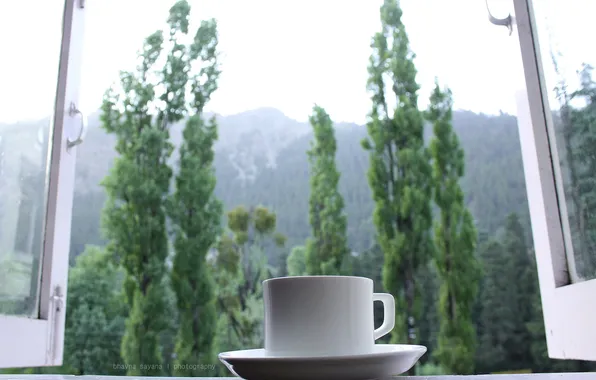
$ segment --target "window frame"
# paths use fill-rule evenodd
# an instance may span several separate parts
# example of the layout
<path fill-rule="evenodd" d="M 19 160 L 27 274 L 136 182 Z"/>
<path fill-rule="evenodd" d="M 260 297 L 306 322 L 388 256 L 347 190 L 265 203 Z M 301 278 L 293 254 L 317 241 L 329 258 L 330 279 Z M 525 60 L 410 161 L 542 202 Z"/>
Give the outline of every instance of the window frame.
<path fill-rule="evenodd" d="M 514 0 L 515 17 L 514 21 L 518 34 L 525 79 L 526 90 L 518 94 L 518 124 L 534 244 L 548 352 L 549 358 L 560 359 L 596 360 L 596 279 L 573 283 L 570 273 L 574 270 L 573 250 L 566 246 L 566 241 L 570 241 L 570 233 L 566 218 L 560 217 L 567 215 L 566 205 L 559 202 L 557 195 L 557 184 L 561 183 L 560 173 L 553 162 L 559 162 L 554 135 L 552 115 L 550 110 L 541 57 L 532 0 Z"/>
<path fill-rule="evenodd" d="M 9 368 L 55 366 L 62 365 L 63 355 L 67 281 L 76 155 L 76 147 L 71 143 L 83 130 L 82 115 L 70 112 L 71 104 L 77 104 L 79 99 L 79 90 L 84 19 L 84 0 L 64 0 L 64 6 L 61 48 L 54 113 L 51 134 L 52 144 L 49 149 L 50 161 L 46 171 L 47 188 L 43 248 L 40 269 L 41 277 L 39 283 L 38 313 L 37 318 L 21 316 L 0 315 L 0 368 Z"/>

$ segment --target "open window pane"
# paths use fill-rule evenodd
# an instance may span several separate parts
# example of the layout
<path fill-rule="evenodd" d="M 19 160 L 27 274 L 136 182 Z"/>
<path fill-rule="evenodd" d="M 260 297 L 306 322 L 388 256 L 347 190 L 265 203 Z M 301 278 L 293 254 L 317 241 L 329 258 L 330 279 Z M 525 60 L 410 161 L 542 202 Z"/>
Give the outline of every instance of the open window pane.
<path fill-rule="evenodd" d="M 35 3 L 35 12 L 20 2 L 1 2 L 0 7 L 0 34 L 19 37 L 2 39 L 0 47 L 13 58 L 5 60 L 0 79 L 3 89 L 0 99 L 0 236 L 0 368 L 51 366 L 61 365 L 64 333 L 68 257 L 76 151 L 76 147 L 82 140 L 85 123 L 77 109 L 83 10 L 79 0 L 54 0 Z"/>
<path fill-rule="evenodd" d="M 559 0 L 535 1 L 533 5 L 536 22 L 536 37 L 540 46 L 545 85 L 550 117 L 547 117 L 547 123 L 554 140 L 551 144 L 551 149 L 556 149 L 553 159 L 554 168 L 557 175 L 557 189 L 566 246 L 568 266 L 572 283 L 596 278 L 596 196 L 594 192 L 596 188 L 596 102 L 596 83 L 592 78 L 593 65 L 596 64 L 596 51 L 591 46 L 593 33 L 591 20 L 596 10 L 595 4 L 589 0 L 582 0 L 570 2 Z"/>
<path fill-rule="evenodd" d="M 3 59 L 3 69 L 0 73 L 1 92 L 0 99 L 2 106 L 0 113 L 0 314 L 34 316 L 38 313 L 39 298 L 40 268 L 45 215 L 45 202 L 48 189 L 48 176 L 50 141 L 56 95 L 56 85 L 58 76 L 64 7 L 64 0 L 53 0 L 36 3 L 36 12 L 30 12 L 31 4 L 26 2 L 8 1 L 0 2 L 0 35 L 7 36 L 18 34 L 20 38 L 1 38 L 0 51 L 9 52 L 18 59 Z M 28 25 L 43 25 L 44 32 L 26 33 L 19 29 L 30 29 Z M 23 24 L 21 19 L 13 15 L 28 14 L 28 24 Z"/>
<path fill-rule="evenodd" d="M 583 187 L 595 178 L 587 143 L 594 123 L 590 116 L 591 106 L 580 89 L 590 87 L 589 81 L 582 82 L 583 63 L 591 63 L 581 36 L 588 30 L 581 26 L 585 19 L 583 13 L 590 13 L 590 3 L 574 1 L 573 6 L 552 1 L 515 0 L 514 5 L 524 70 L 527 96 L 520 97 L 519 128 L 539 279 L 541 300 L 549 358 L 596 360 L 594 345 L 596 338 L 596 329 L 593 322 L 596 318 L 596 281 L 591 260 L 595 252 L 590 249 L 590 231 L 595 228 L 591 226 L 590 193 L 595 187 Z"/>

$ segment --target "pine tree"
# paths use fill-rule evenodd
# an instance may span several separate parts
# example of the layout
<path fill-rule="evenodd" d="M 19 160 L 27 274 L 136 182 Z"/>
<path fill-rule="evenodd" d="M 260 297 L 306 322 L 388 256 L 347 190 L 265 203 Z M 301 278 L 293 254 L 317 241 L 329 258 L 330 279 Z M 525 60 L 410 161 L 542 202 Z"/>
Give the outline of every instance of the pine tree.
<path fill-rule="evenodd" d="M 179 89 L 182 93 L 188 88 L 193 96 L 190 109 L 194 114 L 187 120 L 183 133 L 183 140 L 180 147 L 179 172 L 177 176 L 175 193 L 170 198 L 169 211 L 174 231 L 174 246 L 175 252 L 172 271 L 172 285 L 176 295 L 180 326 L 177 336 L 175 351 L 176 357 L 174 376 L 198 376 L 212 375 L 197 367 L 197 363 L 216 364 L 214 343 L 217 320 L 214 284 L 211 270 L 206 261 L 207 254 L 221 233 L 222 204 L 214 195 L 216 180 L 213 164 L 214 156 L 214 144 L 218 137 L 215 117 L 206 122 L 202 116 L 204 107 L 217 87 L 219 72 L 217 58 L 217 23 L 212 19 L 201 24 L 190 47 L 177 43 L 175 50 L 181 54 L 170 56 L 173 71 L 167 73 L 178 78 Z M 201 66 L 195 76 L 189 78 L 185 76 L 196 59 Z M 188 8 L 184 8 L 184 17 L 188 17 Z M 187 7 L 187 3 L 178 3 L 180 7 Z"/>
<path fill-rule="evenodd" d="M 514 290 L 511 286 L 516 280 L 509 271 L 509 259 L 501 243 L 491 238 L 480 247 L 479 254 L 485 276 L 484 281 L 483 291 L 480 297 L 483 301 L 481 313 L 478 323 L 482 332 L 478 339 L 477 360 L 477 372 L 484 373 L 508 369 L 520 369 L 507 367 L 507 340 L 513 330 L 512 321 L 515 311 L 509 299 Z"/>
<path fill-rule="evenodd" d="M 419 301 L 420 292 L 416 282 L 415 274 L 420 267 L 426 266 L 432 253 L 431 227 L 432 223 L 431 204 L 432 191 L 430 178 L 431 170 L 428 152 L 424 145 L 423 133 L 424 127 L 423 118 L 417 104 L 417 92 L 419 88 L 415 78 L 414 54 L 410 51 L 408 39 L 402 19 L 402 12 L 396 0 L 385 0 L 381 8 L 382 31 L 374 35 L 369 68 L 368 90 L 372 93 L 373 108 L 367 124 L 368 138 L 363 141 L 363 147 L 369 152 L 370 162 L 368 177 L 375 204 L 373 219 L 376 229 L 378 242 L 385 256 L 383 276 L 384 287 L 396 298 L 396 326 L 392 334 L 393 342 L 416 343 L 415 324 L 420 312 Z M 396 100 L 393 108 L 388 103 L 390 98 Z M 391 89 L 392 94 L 386 94 L 386 89 Z"/>
<path fill-rule="evenodd" d="M 528 326 L 536 320 L 534 305 L 536 294 L 538 294 L 535 270 L 526 241 L 526 234 L 517 214 L 513 213 L 507 217 L 501 238 L 501 243 L 490 241 L 479 250 L 485 275 L 481 297 L 483 302 L 480 318 L 481 332 L 479 336 L 478 360 L 479 370 L 486 372 L 505 370 L 521 370 L 531 368 L 535 361 L 532 352 L 532 336 L 537 334 Z"/>
<path fill-rule="evenodd" d="M 532 320 L 534 311 L 532 303 L 537 292 L 536 285 L 535 269 L 526 240 L 526 234 L 517 214 L 513 213 L 506 218 L 504 235 L 502 241 L 506 257 L 508 257 L 508 271 L 515 280 L 508 286 L 512 287 L 508 302 L 514 311 L 511 315 L 511 331 L 506 342 L 506 347 L 509 363 L 514 363 L 520 369 L 530 368 L 533 362 L 530 346 L 526 343 L 531 341 L 531 336 L 527 326 Z"/>
<path fill-rule="evenodd" d="M 434 199 L 439 209 L 439 219 L 435 224 L 435 262 L 440 279 L 439 297 L 440 329 L 438 337 L 438 348 L 435 354 L 444 369 L 453 374 L 473 374 L 476 338 L 471 316 L 480 277 L 480 269 L 475 254 L 477 235 L 472 215 L 464 204 L 464 195 L 459 182 L 464 174 L 464 152 L 460 147 L 459 140 L 452 127 L 452 98 L 450 89 L 442 91 L 437 82 L 430 99 L 429 119 L 433 124 L 434 136 L 430 144 L 433 164 Z"/>
<path fill-rule="evenodd" d="M 323 108 L 315 105 L 310 120 L 314 134 L 314 140 L 308 153 L 311 171 L 310 192 L 310 221 L 313 237 L 306 242 L 306 263 L 307 273 L 311 275 L 337 275 L 343 273 L 349 251 L 346 236 L 347 220 L 344 210 L 344 200 L 338 189 L 340 174 L 336 168 L 335 157 L 337 148 L 332 121 Z"/>
<path fill-rule="evenodd" d="M 171 8 L 168 20 L 169 28 L 169 40 L 165 40 L 163 31 L 159 30 L 149 36 L 139 54 L 139 64 L 135 70 L 121 73 L 119 86 L 109 89 L 104 97 L 101 120 L 105 130 L 116 136 L 116 150 L 118 154 L 110 173 L 103 182 L 108 197 L 104 213 L 104 227 L 108 241 L 108 249 L 116 261 L 122 264 L 126 272 L 124 286 L 127 302 L 130 310 L 122 343 L 122 355 L 129 376 L 152 376 L 165 374 L 160 336 L 168 326 L 165 297 L 166 261 L 169 251 L 169 246 L 166 225 L 166 201 L 169 191 L 172 171 L 167 162 L 174 150 L 169 138 L 169 127 L 186 116 L 185 91 L 187 87 L 189 63 L 184 53 L 184 46 L 177 40 L 188 34 L 188 15 L 190 8 L 186 1 L 179 1 Z M 198 59 L 198 52 L 191 50 L 190 58 Z M 194 90 L 195 97 L 201 95 Z"/>

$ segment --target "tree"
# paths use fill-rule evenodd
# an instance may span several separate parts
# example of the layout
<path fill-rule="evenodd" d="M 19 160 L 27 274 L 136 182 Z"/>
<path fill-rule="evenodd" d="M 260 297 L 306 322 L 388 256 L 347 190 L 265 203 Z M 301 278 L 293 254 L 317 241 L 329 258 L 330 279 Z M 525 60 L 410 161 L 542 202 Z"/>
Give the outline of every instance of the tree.
<path fill-rule="evenodd" d="M 515 311 L 509 301 L 514 290 L 511 286 L 515 281 L 513 274 L 508 272 L 508 263 L 509 259 L 501 243 L 492 238 L 480 247 L 479 252 L 485 277 L 484 281 L 483 292 L 480 297 L 483 301 L 479 323 L 482 333 L 479 337 L 479 346 L 477 352 L 477 372 L 484 373 L 502 370 L 507 367 L 507 340 L 513 328 L 511 320 Z"/>
<path fill-rule="evenodd" d="M 219 351 L 229 351 L 243 348 L 241 340 L 243 333 L 237 320 L 241 307 L 238 295 L 238 289 L 241 285 L 243 281 L 243 272 L 241 266 L 240 252 L 237 250 L 233 237 L 228 234 L 223 234 L 219 240 L 214 250 L 209 256 L 209 261 L 212 265 L 215 281 L 217 285 L 216 291 L 217 311 L 219 315 L 217 329 L 216 340 L 217 346 Z M 218 376 L 224 376 L 227 369 L 218 367 Z"/>
<path fill-rule="evenodd" d="M 517 126 L 515 117 L 505 114 L 498 116 L 478 115 L 471 112 L 453 110 L 453 124 L 466 154 L 466 174 L 462 182 L 466 202 L 476 221 L 478 230 L 494 235 L 509 212 L 518 211 L 525 228 L 529 231 L 529 216 Z M 261 148 L 259 132 L 247 132 L 251 139 L 239 138 L 243 154 L 255 155 L 262 160 L 254 163 L 258 173 L 254 181 L 243 187 L 238 187 L 238 175 L 245 173 L 244 168 L 234 166 L 240 156 L 228 156 L 232 152 L 239 153 L 233 144 L 230 149 L 216 149 L 215 163 L 217 179 L 216 195 L 223 201 L 225 211 L 239 204 L 264 204 L 277 211 L 277 228 L 288 236 L 288 247 L 303 245 L 311 233 L 308 217 L 309 175 L 307 151 L 312 137 L 305 137 L 287 140 L 289 145 L 275 159 L 275 167 L 268 167 L 264 158 L 269 150 Z M 368 182 L 364 180 L 369 164 L 368 153 L 361 148 L 361 140 L 366 134 L 366 128 L 348 127 L 344 128 L 337 124 L 335 130 L 337 145 L 336 165 L 341 174 L 339 189 L 346 203 L 345 210 L 348 220 L 348 245 L 353 252 L 364 252 L 376 242 L 375 229 L 372 218 L 374 204 Z M 95 142 L 77 153 L 77 181 L 73 219 L 73 225 L 86 225 L 85 236 L 72 236 L 76 241 L 104 245 L 105 241 L 98 236 L 97 221 L 88 222 L 88 218 L 97 217 L 105 199 L 103 189 L 96 189 L 97 183 L 111 165 L 114 155 L 112 137 L 99 128 L 94 128 L 94 118 L 91 116 L 88 140 Z M 284 124 L 284 130 L 296 130 L 305 126 L 280 114 L 281 119 L 268 117 L 268 112 L 253 111 L 243 115 L 218 117 L 219 140 L 222 146 L 230 143 L 230 138 L 222 139 L 223 129 L 238 137 L 243 136 L 243 125 L 253 125 L 252 115 L 259 115 L 260 121 L 254 127 L 269 129 Z M 268 250 L 270 262 L 279 267 L 278 253 L 284 250 Z M 184 125 L 179 125 L 172 134 L 172 140 L 176 145 L 181 139 L 176 133 Z M 97 199 L 79 196 L 85 193 L 102 191 Z M 75 247 L 70 256 L 75 256 L 83 250 Z M 431 127 L 425 134 L 430 138 Z M 76 212 L 83 208 L 89 212 Z M 2 131 L 10 139 L 10 133 Z"/>
<path fill-rule="evenodd" d="M 313 113 L 310 117 L 310 123 L 313 127 L 314 139 L 311 143 L 311 148 L 307 153 L 309 158 L 311 171 L 309 208 L 310 212 L 310 221 L 313 237 L 307 240 L 306 249 L 306 265 L 307 273 L 313 275 L 338 275 L 344 272 L 349 252 L 346 235 L 347 219 L 344 213 L 344 200 L 338 189 L 340 174 L 336 168 L 335 157 L 337 148 L 332 121 L 324 109 L 318 106 L 314 106 Z"/>
<path fill-rule="evenodd" d="M 287 259 L 287 272 L 289 276 L 299 276 L 306 275 L 306 251 L 304 246 L 297 246 L 292 249 L 290 254 Z"/>
<path fill-rule="evenodd" d="M 218 345 L 220 350 L 244 349 L 248 347 L 262 347 L 264 338 L 262 334 L 263 312 L 262 288 L 261 284 L 263 280 L 275 276 L 275 268 L 269 266 L 265 249 L 273 243 L 278 246 L 285 244 L 285 237 L 276 232 L 276 214 L 261 205 L 247 210 L 244 206 L 240 206 L 228 212 L 228 230 L 220 238 L 210 259 L 215 272 L 217 287 L 217 307 L 220 318 L 218 325 Z"/>
<path fill-rule="evenodd" d="M 174 372 L 179 368 L 174 366 L 177 362 L 176 351 L 176 345 L 180 327 L 180 323 L 179 312 L 177 306 L 177 297 L 172 285 L 172 276 L 166 276 L 163 286 L 165 294 L 166 304 L 166 313 L 165 317 L 168 322 L 166 327 L 160 335 L 160 344 L 162 348 L 166 373 L 165 376 L 174 376 Z M 171 259 L 168 264 L 168 269 L 171 274 Z"/>
<path fill-rule="evenodd" d="M 434 262 L 429 262 L 426 267 L 421 267 L 416 276 L 418 282 L 423 290 L 421 297 L 421 316 L 418 323 L 419 343 L 427 347 L 427 354 L 422 357 L 420 363 L 428 364 L 432 364 L 436 362 L 435 350 L 437 347 L 437 339 L 440 327 L 440 318 L 438 313 L 439 303 L 439 296 L 440 278 Z M 450 373 L 449 371 L 444 373 Z"/>
<path fill-rule="evenodd" d="M 479 249 L 485 275 L 481 298 L 483 302 L 480 318 L 481 332 L 479 336 L 478 363 L 481 372 L 489 372 L 507 369 L 516 370 L 532 368 L 534 361 L 532 351 L 536 351 L 529 342 L 538 334 L 530 324 L 536 320 L 535 300 L 537 289 L 535 270 L 526 241 L 526 234 L 517 214 L 513 213 L 506 218 L 504 229 L 500 237 L 501 243 L 491 240 Z"/>
<path fill-rule="evenodd" d="M 120 352 L 120 341 L 124 332 L 124 322 L 127 309 L 121 293 L 124 274 L 121 269 L 114 266 L 107 253 L 99 247 L 87 246 L 84 252 L 77 258 L 75 266 L 70 269 L 69 276 L 66 323 L 65 328 L 64 367 L 68 368 L 73 375 L 125 375 L 121 365 Z"/>
<path fill-rule="evenodd" d="M 167 74 L 171 76 L 181 97 L 177 101 L 184 102 L 184 93 L 188 91 L 193 95 L 190 106 L 190 112 L 194 113 L 185 124 L 179 159 L 179 169 L 175 182 L 176 186 L 174 194 L 170 197 L 169 211 L 174 233 L 174 251 L 172 274 L 172 285 L 176 295 L 180 326 L 178 331 L 175 349 L 175 376 L 206 376 L 205 370 L 196 367 L 197 363 L 207 364 L 216 362 L 214 347 L 217 320 L 213 278 L 206 260 L 206 255 L 221 233 L 222 204 L 214 195 L 216 180 L 213 164 L 214 156 L 214 144 L 217 139 L 217 125 L 214 117 L 205 123 L 202 116 L 205 105 L 217 87 L 219 72 L 217 58 L 217 27 L 214 19 L 202 22 L 190 46 L 179 44 L 175 35 L 171 35 L 171 42 L 175 45 L 169 58 L 170 62 Z M 182 25 L 188 24 L 189 8 L 187 2 L 178 2 L 169 18 Z M 193 77 L 188 78 L 188 74 L 197 59 L 202 66 Z M 186 34 L 189 29 L 185 26 L 181 30 Z"/>
<path fill-rule="evenodd" d="M 396 298 L 396 327 L 392 333 L 392 341 L 416 343 L 415 323 L 419 315 L 419 287 L 416 283 L 415 275 L 419 267 L 426 266 L 432 253 L 431 227 L 432 223 L 431 202 L 432 190 L 430 180 L 431 170 L 428 151 L 425 147 L 423 135 L 424 129 L 423 117 L 417 106 L 417 92 L 419 87 L 415 80 L 416 70 L 413 62 L 414 54 L 410 51 L 408 39 L 402 19 L 402 12 L 396 0 L 385 0 L 381 8 L 382 31 L 375 35 L 371 46 L 373 51 L 370 59 L 368 89 L 372 94 L 373 108 L 367 124 L 368 137 L 362 142 L 363 148 L 369 152 L 370 162 L 368 178 L 375 204 L 373 220 L 376 228 L 378 242 L 385 256 L 383 276 L 384 287 Z M 395 98 L 394 109 L 389 102 L 390 96 Z M 386 94 L 386 88 L 391 88 L 392 94 Z"/>
<path fill-rule="evenodd" d="M 184 1 L 179 1 L 171 8 L 168 20 L 170 40 L 165 43 L 163 31 L 159 30 L 147 37 L 139 55 L 139 64 L 134 71 L 122 72 L 120 76 L 120 85 L 109 89 L 104 96 L 101 118 L 104 130 L 116 136 L 116 150 L 118 154 L 108 176 L 103 181 L 108 197 L 104 211 L 103 225 L 108 243 L 107 247 L 117 262 L 122 264 L 126 272 L 124 288 L 130 311 L 126 324 L 126 331 L 122 341 L 122 355 L 129 376 L 148 376 L 165 374 L 159 336 L 167 327 L 165 296 L 166 259 L 169 250 L 166 222 L 165 200 L 169 192 L 172 171 L 167 162 L 173 149 L 169 139 L 169 126 L 183 119 L 185 110 L 186 67 L 181 66 L 181 46 L 177 41 L 178 36 L 188 33 L 188 4 Z M 164 53 L 164 45 L 169 45 L 170 51 Z M 157 64 L 162 61 L 166 61 L 160 69 Z M 159 60 L 165 55 L 165 60 Z"/>
<path fill-rule="evenodd" d="M 517 214 L 513 213 L 507 217 L 502 242 L 508 262 L 508 271 L 513 281 L 509 286 L 512 291 L 509 295 L 509 305 L 513 310 L 511 324 L 512 329 L 505 346 L 510 364 L 514 362 L 518 369 L 531 368 L 533 362 L 530 347 L 527 343 L 531 341 L 531 335 L 526 324 L 533 320 L 533 301 L 538 291 L 535 270 L 526 240 L 526 234 Z"/>
<path fill-rule="evenodd" d="M 474 370 L 474 362 L 476 335 L 472 319 L 472 312 L 480 278 L 480 269 L 475 254 L 477 235 L 472 215 L 464 205 L 464 195 L 459 182 L 464 174 L 464 152 L 460 147 L 459 140 L 452 127 L 452 99 L 450 90 L 442 91 L 437 82 L 431 97 L 428 118 L 433 124 L 434 135 L 430 145 L 433 164 L 434 199 L 439 209 L 439 219 L 435 224 L 435 262 L 440 279 L 438 311 L 440 315 L 440 328 L 437 341 L 438 345 L 435 354 L 441 366 L 451 374 L 472 374 Z"/>

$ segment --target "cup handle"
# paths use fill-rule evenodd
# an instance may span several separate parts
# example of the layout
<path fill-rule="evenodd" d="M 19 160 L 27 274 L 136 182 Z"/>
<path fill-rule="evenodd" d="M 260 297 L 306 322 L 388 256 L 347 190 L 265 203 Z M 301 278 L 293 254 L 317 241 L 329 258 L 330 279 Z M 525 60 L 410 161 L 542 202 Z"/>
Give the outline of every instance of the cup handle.
<path fill-rule="evenodd" d="M 384 319 L 382 325 L 378 328 L 374 330 L 374 340 L 378 339 L 389 333 L 395 326 L 395 303 L 394 298 L 391 294 L 385 293 L 373 293 L 373 301 L 380 301 L 383 303 L 384 311 Z"/>

